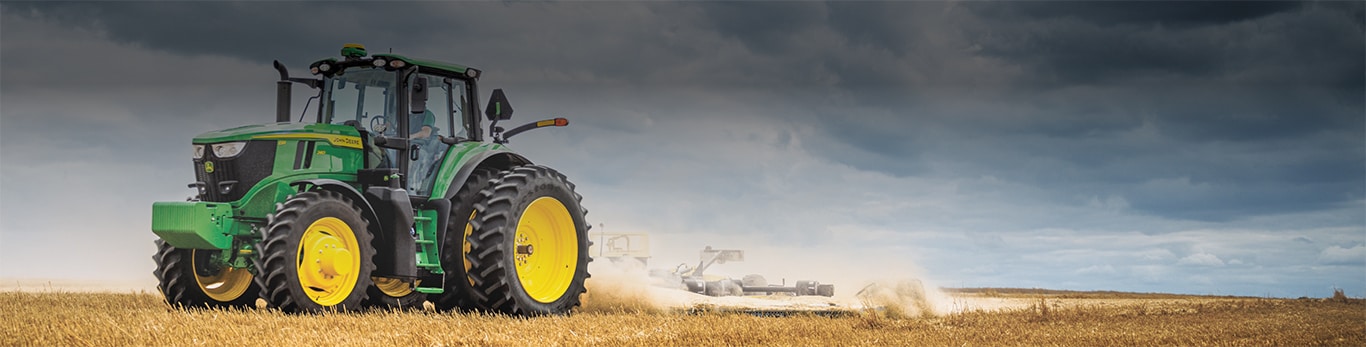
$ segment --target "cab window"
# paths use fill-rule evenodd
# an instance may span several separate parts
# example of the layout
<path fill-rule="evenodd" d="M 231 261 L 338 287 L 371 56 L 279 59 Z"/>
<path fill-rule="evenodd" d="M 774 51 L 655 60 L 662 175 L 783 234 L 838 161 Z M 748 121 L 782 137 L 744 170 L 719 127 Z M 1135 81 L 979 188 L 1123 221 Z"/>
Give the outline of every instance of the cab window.
<path fill-rule="evenodd" d="M 468 137 L 467 132 L 464 128 L 463 116 L 460 107 L 455 103 L 462 99 L 457 96 L 465 90 L 463 83 L 455 79 L 426 74 L 419 74 L 410 79 L 410 88 L 415 84 L 421 84 L 426 88 L 427 96 L 424 111 L 411 113 L 409 120 L 409 138 L 418 149 L 418 153 L 410 164 L 409 185 L 409 191 L 418 195 L 425 195 L 430 192 L 432 184 L 449 145 L 439 140 L 439 136 L 450 137 Z"/>

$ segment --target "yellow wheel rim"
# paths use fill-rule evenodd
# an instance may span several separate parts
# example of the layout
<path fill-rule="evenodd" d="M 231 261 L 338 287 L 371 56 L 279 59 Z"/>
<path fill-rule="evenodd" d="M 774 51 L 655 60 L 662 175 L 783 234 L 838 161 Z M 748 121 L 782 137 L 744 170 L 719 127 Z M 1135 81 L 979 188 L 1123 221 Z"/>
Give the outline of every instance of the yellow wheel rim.
<path fill-rule="evenodd" d="M 517 224 L 515 239 L 514 256 L 518 279 L 526 293 L 533 299 L 542 303 L 551 303 L 563 296 L 573 280 L 577 266 L 578 246 L 577 233 L 574 222 L 566 207 L 559 200 L 549 197 L 540 197 L 533 201 L 522 214 Z"/>
<path fill-rule="evenodd" d="M 306 229 L 299 244 L 297 269 L 300 284 L 310 299 L 321 306 L 330 306 L 338 304 L 346 299 L 354 288 L 359 276 L 360 256 L 358 242 L 351 228 L 343 221 L 334 217 L 325 217 L 314 222 Z"/>
<path fill-rule="evenodd" d="M 469 242 L 469 238 L 473 233 L 473 229 L 472 224 L 468 222 L 471 221 L 475 218 L 477 211 L 472 211 L 464 229 L 464 235 L 462 238 L 462 259 L 467 281 L 472 287 L 474 285 L 474 281 L 472 277 L 468 276 L 472 268 L 472 263 L 465 257 L 472 251 L 472 247 Z"/>
<path fill-rule="evenodd" d="M 221 302 L 227 302 L 238 299 L 249 288 L 252 283 L 252 275 L 248 270 L 226 267 L 215 275 L 209 276 L 200 276 L 196 270 L 195 278 L 198 285 L 203 292 L 213 300 Z M 200 250 L 192 250 L 191 257 L 192 269 L 197 269 L 201 265 L 197 263 L 197 253 Z"/>
<path fill-rule="evenodd" d="M 383 277 L 372 277 L 375 286 L 386 295 L 392 297 L 405 297 L 413 292 L 412 287 L 398 279 Z"/>

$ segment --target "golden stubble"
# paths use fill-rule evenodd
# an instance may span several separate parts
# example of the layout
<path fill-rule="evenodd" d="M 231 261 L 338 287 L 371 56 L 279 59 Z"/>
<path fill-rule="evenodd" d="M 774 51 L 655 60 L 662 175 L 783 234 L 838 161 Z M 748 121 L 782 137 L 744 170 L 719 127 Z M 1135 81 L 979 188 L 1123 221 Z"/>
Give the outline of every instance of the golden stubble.
<path fill-rule="evenodd" d="M 230 310 L 179 309 L 168 306 L 157 293 L 136 293 L 0 292 L 0 346 L 232 345 L 237 346 L 322 345 L 481 346 L 669 346 L 766 345 L 783 346 L 910 345 L 1075 345 L 1098 346 L 1168 345 L 1209 346 L 1366 345 L 1366 299 L 1272 299 L 1177 296 L 1155 298 L 1112 294 L 1096 297 L 1040 294 L 1015 296 L 1023 305 L 993 310 L 962 310 L 940 315 L 889 314 L 873 309 L 830 317 L 804 313 L 783 317 L 764 317 L 721 311 L 676 311 L 629 305 L 605 305 L 569 316 L 522 318 L 472 313 L 374 311 L 356 314 L 289 315 L 266 309 Z M 970 296 L 959 292 L 954 298 Z"/>

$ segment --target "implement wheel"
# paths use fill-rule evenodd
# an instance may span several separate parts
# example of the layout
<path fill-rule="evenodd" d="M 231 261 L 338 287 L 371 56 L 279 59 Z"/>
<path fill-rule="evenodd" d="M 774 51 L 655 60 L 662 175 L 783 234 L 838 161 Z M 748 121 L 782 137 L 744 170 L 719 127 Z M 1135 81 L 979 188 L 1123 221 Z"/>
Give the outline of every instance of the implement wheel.
<path fill-rule="evenodd" d="M 286 312 L 355 311 L 361 308 L 367 296 L 367 288 L 372 286 L 371 274 L 375 268 L 373 259 L 376 252 L 371 242 L 373 238 L 359 208 L 347 198 L 337 193 L 323 190 L 315 190 L 295 195 L 277 206 L 277 212 L 270 217 L 269 225 L 258 247 L 259 253 L 258 266 L 261 285 L 265 292 L 264 297 L 269 304 Z"/>
<path fill-rule="evenodd" d="M 816 294 L 821 296 L 830 297 L 834 297 L 834 284 L 818 284 L 817 287 Z"/>
<path fill-rule="evenodd" d="M 215 308 L 220 307 L 254 307 L 260 291 L 249 270 L 215 265 L 214 258 L 223 252 L 218 250 L 179 249 L 159 240 L 155 240 L 158 250 L 153 259 L 158 263 L 154 274 L 158 281 L 158 290 L 165 296 L 167 303 L 174 306 Z"/>
<path fill-rule="evenodd" d="M 462 310 L 472 310 L 477 308 L 472 287 L 473 280 L 468 274 L 472 264 L 465 258 L 471 248 L 468 238 L 474 233 L 471 223 L 475 216 L 475 202 L 491 180 L 497 175 L 498 171 L 490 169 L 476 169 L 459 189 L 452 199 L 452 209 L 442 238 L 441 251 L 441 258 L 446 280 L 444 291 L 434 303 L 437 308 L 443 310 L 457 309 Z"/>
<path fill-rule="evenodd" d="M 471 223 L 471 234 L 468 238 L 469 248 L 465 258 L 470 264 L 469 278 L 473 288 L 474 301 L 478 309 L 517 315 L 564 314 L 579 304 L 587 274 L 588 253 L 587 226 L 580 203 L 581 196 L 574 192 L 574 186 L 561 174 L 548 167 L 529 165 L 503 172 L 482 191 L 475 205 L 475 216 Z"/>
<path fill-rule="evenodd" d="M 806 280 L 800 280 L 795 283 L 796 292 L 795 290 L 795 295 L 800 296 L 806 296 L 817 295 L 817 288 L 818 282 L 814 281 Z"/>

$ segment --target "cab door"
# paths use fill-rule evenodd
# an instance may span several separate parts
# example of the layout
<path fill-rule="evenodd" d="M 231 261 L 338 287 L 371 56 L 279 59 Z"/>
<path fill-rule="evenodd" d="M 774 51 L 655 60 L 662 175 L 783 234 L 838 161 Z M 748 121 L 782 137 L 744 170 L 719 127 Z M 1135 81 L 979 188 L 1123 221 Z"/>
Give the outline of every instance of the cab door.
<path fill-rule="evenodd" d="M 461 106 L 465 89 L 464 82 L 452 78 L 429 74 L 418 73 L 415 77 L 409 79 L 414 98 L 408 121 L 408 134 L 411 146 L 415 151 L 409 154 L 407 189 L 410 195 L 419 196 L 428 196 L 432 190 L 435 177 L 450 146 L 440 140 L 441 137 L 454 138 L 468 138 L 467 132 L 464 126 L 464 115 Z M 422 97 L 425 92 L 425 100 L 417 100 Z"/>

